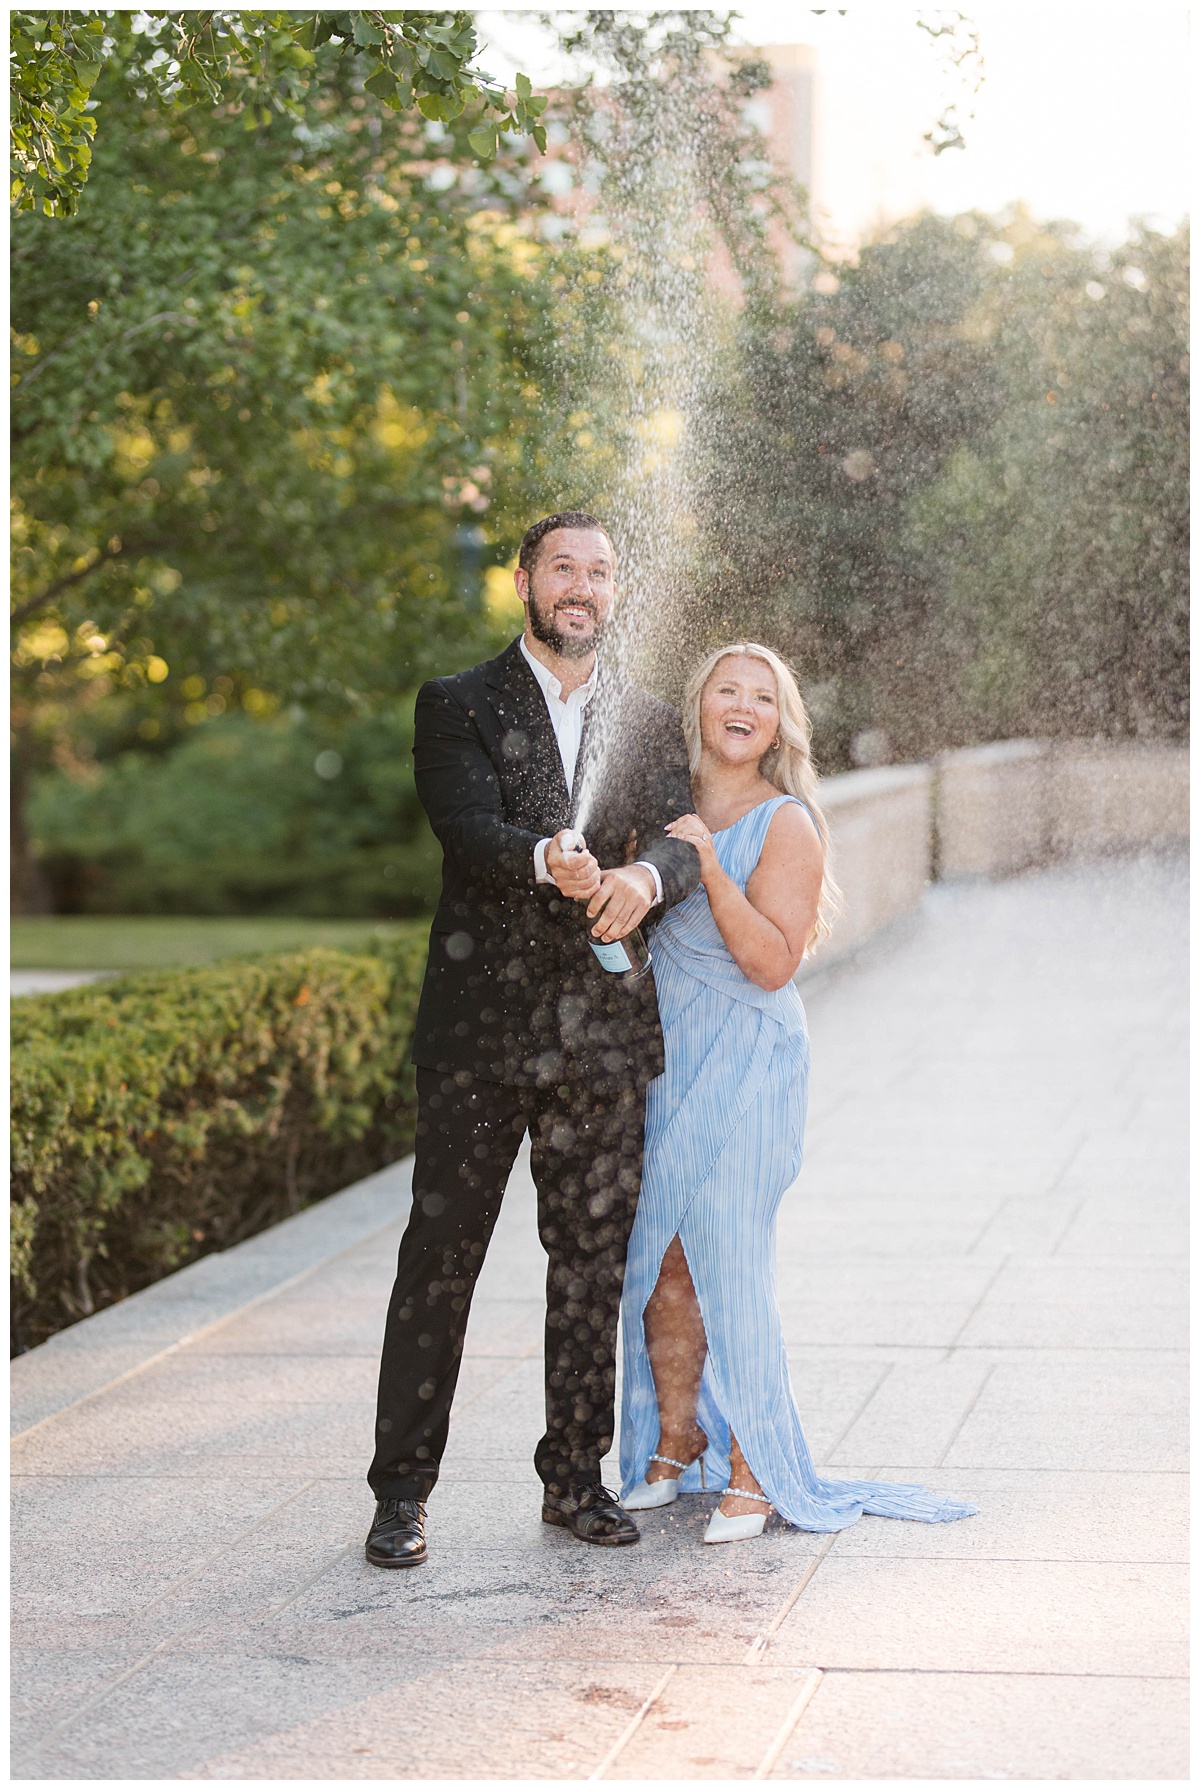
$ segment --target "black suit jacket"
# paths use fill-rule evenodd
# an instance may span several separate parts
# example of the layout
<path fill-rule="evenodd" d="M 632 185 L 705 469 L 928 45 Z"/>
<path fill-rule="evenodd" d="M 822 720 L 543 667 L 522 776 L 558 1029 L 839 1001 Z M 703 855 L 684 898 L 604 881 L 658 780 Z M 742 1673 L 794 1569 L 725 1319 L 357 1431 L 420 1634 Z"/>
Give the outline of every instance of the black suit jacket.
<path fill-rule="evenodd" d="M 652 974 L 630 982 L 601 968 L 587 942 L 582 907 L 535 881 L 533 854 L 537 842 L 571 823 L 581 791 L 595 788 L 585 820 L 588 843 L 604 868 L 625 863 L 632 835 L 635 858 L 655 864 L 662 880 L 665 909 L 689 894 L 700 878 L 695 848 L 664 833 L 665 824 L 692 809 L 685 742 L 677 712 L 603 666 L 586 713 L 573 793 L 567 791 L 559 750 L 544 698 L 517 641 L 496 659 L 421 687 L 416 703 L 414 753 L 417 791 L 443 850 L 442 894 L 433 924 L 412 1055 L 418 1066 L 519 1086 L 544 1087 L 583 1079 L 602 1091 L 645 1084 L 663 1070 L 662 1042 Z"/>

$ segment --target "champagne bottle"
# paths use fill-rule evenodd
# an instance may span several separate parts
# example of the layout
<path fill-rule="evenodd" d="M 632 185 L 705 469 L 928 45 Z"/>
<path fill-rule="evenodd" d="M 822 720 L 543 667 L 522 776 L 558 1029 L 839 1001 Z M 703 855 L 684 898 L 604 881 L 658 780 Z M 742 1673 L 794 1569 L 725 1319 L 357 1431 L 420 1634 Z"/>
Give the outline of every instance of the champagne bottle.
<path fill-rule="evenodd" d="M 587 915 L 587 902 L 580 902 L 588 943 L 603 968 L 611 973 L 623 976 L 630 980 L 640 978 L 650 968 L 651 956 L 647 942 L 640 926 L 618 941 L 604 942 L 594 937 L 592 931 L 594 920 Z M 584 835 L 578 831 L 563 833 L 562 844 L 564 852 L 584 852 L 587 848 Z"/>

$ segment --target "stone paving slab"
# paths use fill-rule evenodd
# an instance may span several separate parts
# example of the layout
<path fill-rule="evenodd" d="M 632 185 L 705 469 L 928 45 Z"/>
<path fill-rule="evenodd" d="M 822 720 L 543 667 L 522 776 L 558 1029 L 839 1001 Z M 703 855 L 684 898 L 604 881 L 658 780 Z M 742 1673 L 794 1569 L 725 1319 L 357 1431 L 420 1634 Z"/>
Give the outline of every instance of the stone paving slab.
<path fill-rule="evenodd" d="M 1183 1565 L 1188 1561 L 1189 1488 L 1186 1475 L 1082 1470 L 1018 1469 L 1007 1467 L 925 1471 L 921 1478 L 928 1486 L 980 1502 L 979 1515 L 968 1523 L 923 1525 L 879 1521 L 857 1525 L 838 1539 L 837 1557 L 878 1556 L 923 1559 L 968 1559 L 1097 1563 L 1111 1562 Z"/>
<path fill-rule="evenodd" d="M 803 1722 L 772 1776 L 777 1780 L 858 1778 L 941 1779 L 1186 1779 L 1187 1688 L 1183 1681 L 1053 1675 L 942 1673 L 852 1673 L 828 1671 Z"/>
<path fill-rule="evenodd" d="M 873 1670 L 1064 1673 L 1070 1675 L 1181 1677 L 1186 1673 L 1186 1568 L 1153 1563 L 829 1557 L 771 1643 L 771 1658 L 781 1663 Z"/>
<path fill-rule="evenodd" d="M 891 942 L 806 983 L 814 1056 L 809 1162 L 780 1214 L 780 1291 L 793 1383 L 814 1454 L 832 1476 L 916 1479 L 979 1503 L 976 1519 L 942 1526 L 867 1519 L 833 1538 L 773 1527 L 756 1543 L 701 1547 L 711 1494 L 642 1517 L 639 1547 L 595 1551 L 540 1523 L 530 1456 L 541 1427 L 542 1258 L 526 1161 L 515 1170 L 473 1311 L 443 1479 L 429 1505 L 430 1563 L 414 1573 L 381 1575 L 361 1559 L 377 1350 L 407 1195 L 405 1164 L 90 1320 L 15 1363 L 13 1769 L 21 1779 L 335 1779 L 1168 1778 L 1184 1775 L 1185 1353 L 1179 1272 L 1184 1246 L 1184 875 L 1180 863 L 1149 859 L 932 892 L 920 920 Z"/>

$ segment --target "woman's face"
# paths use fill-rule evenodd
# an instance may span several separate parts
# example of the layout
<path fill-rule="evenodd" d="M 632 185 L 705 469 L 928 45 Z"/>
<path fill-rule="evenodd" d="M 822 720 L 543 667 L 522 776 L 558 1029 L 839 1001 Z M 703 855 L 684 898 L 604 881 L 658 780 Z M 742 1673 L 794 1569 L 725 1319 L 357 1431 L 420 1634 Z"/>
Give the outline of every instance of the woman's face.
<path fill-rule="evenodd" d="M 733 653 L 719 661 L 701 691 L 700 725 L 703 750 L 728 765 L 756 764 L 775 741 L 778 732 L 779 713 L 775 679 L 771 668 L 761 660 Z"/>

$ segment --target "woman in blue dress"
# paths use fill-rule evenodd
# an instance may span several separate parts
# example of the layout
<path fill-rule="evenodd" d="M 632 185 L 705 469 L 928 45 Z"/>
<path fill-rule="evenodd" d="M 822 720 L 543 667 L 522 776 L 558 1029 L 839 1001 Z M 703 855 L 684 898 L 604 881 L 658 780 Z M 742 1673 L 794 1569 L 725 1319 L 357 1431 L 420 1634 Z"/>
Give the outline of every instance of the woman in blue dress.
<path fill-rule="evenodd" d="M 620 1450 L 624 1507 L 650 1509 L 707 1486 L 725 1493 L 704 1534 L 706 1543 L 746 1539 L 761 1533 L 770 1507 L 800 1529 L 838 1531 L 867 1513 L 933 1522 L 971 1515 L 975 1508 L 914 1486 L 822 1479 L 812 1463 L 792 1394 L 776 1294 L 775 1221 L 780 1200 L 800 1170 L 810 1056 L 803 1008 L 792 979 L 807 948 L 827 933 L 837 894 L 828 870 L 829 844 L 809 752 L 810 725 L 795 679 L 776 653 L 744 643 L 710 653 L 691 680 L 683 705 L 697 811 L 669 829 L 697 846 L 702 884 L 658 924 L 652 939 L 653 966 L 666 1046 L 666 1068 L 648 1091 L 642 1192 L 629 1248 L 622 1308 L 624 1376 Z"/>

